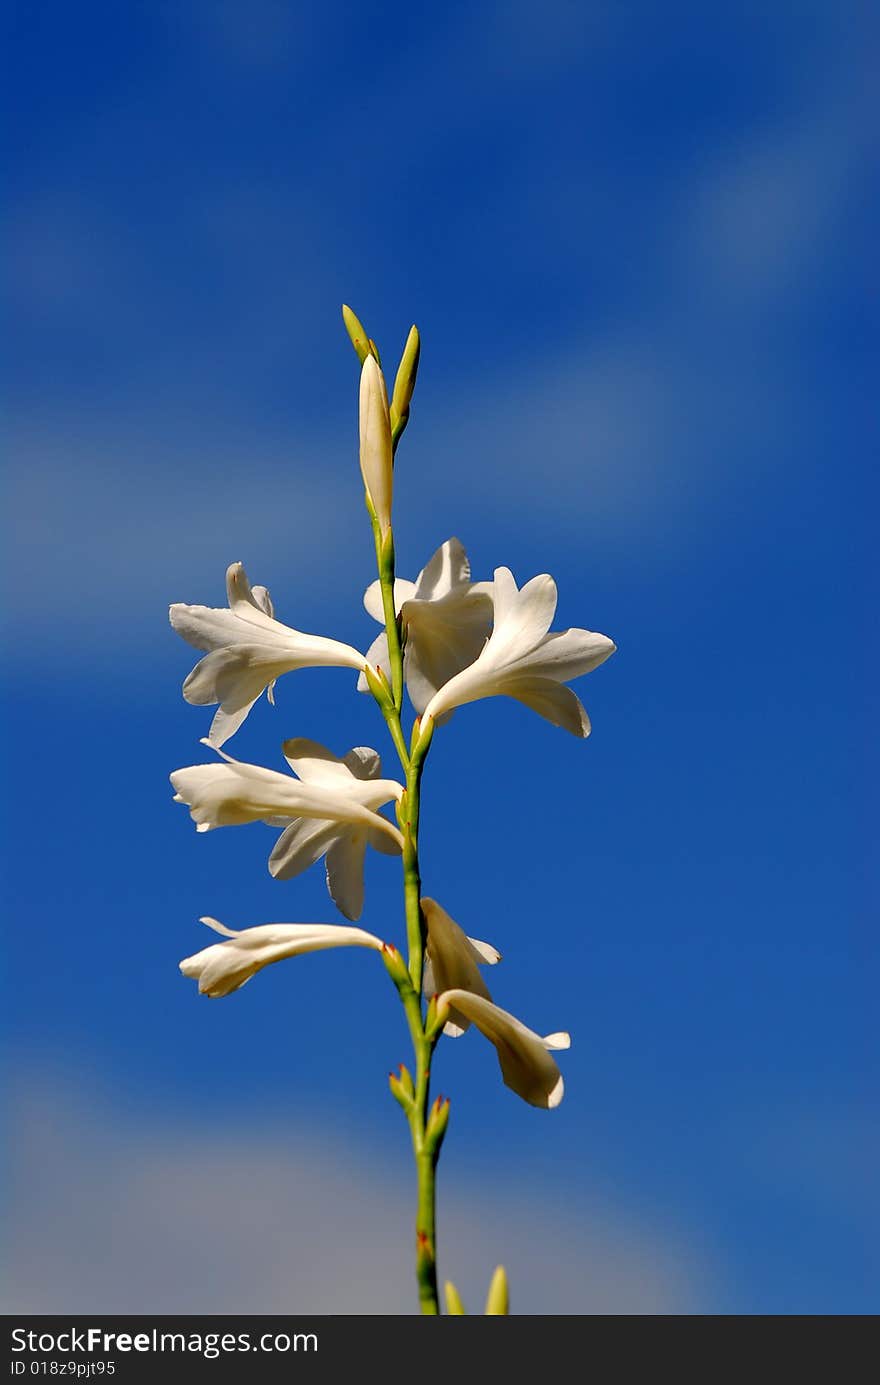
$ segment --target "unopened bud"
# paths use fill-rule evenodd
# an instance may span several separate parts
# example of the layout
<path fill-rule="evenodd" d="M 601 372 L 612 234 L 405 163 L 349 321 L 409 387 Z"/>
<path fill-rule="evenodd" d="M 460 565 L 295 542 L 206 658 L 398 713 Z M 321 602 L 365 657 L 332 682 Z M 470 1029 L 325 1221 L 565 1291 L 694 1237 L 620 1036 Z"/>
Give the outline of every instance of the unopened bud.
<path fill-rule="evenodd" d="M 415 386 L 418 368 L 420 351 L 420 336 L 417 328 L 414 324 L 410 329 L 395 379 L 390 409 L 393 441 L 396 444 L 408 421 L 411 402 Z"/>
<path fill-rule="evenodd" d="M 401 954 L 393 945 L 384 943 L 382 947 L 382 957 L 390 976 L 398 988 L 411 986 L 410 976 Z"/>
<path fill-rule="evenodd" d="M 429 1113 L 425 1131 L 425 1141 L 434 1154 L 438 1151 L 446 1132 L 449 1121 L 450 1109 L 450 1101 L 439 1096 L 433 1104 Z"/>
<path fill-rule="evenodd" d="M 357 316 L 348 305 L 342 304 L 342 313 L 344 324 L 362 366 L 370 353 L 370 341 L 364 328 Z"/>
<path fill-rule="evenodd" d="M 411 1106 L 411 1099 L 407 1093 L 402 1082 L 394 1073 L 390 1073 L 388 1078 L 390 1091 L 407 1115 L 409 1115 Z"/>
<path fill-rule="evenodd" d="M 509 1300 L 508 1283 L 506 1273 L 502 1266 L 498 1266 L 494 1272 L 490 1286 L 486 1304 L 485 1315 L 509 1315 Z"/>
<path fill-rule="evenodd" d="M 444 1285 L 447 1315 L 466 1315 L 466 1311 L 456 1288 L 449 1280 Z"/>
<path fill-rule="evenodd" d="M 391 691 L 388 681 L 383 669 L 378 665 L 374 668 L 367 663 L 364 669 L 364 674 L 369 690 L 381 707 L 391 706 L 393 702 Z"/>
<path fill-rule="evenodd" d="M 392 498 L 393 466 L 390 417 L 385 384 L 380 367 L 372 356 L 368 356 L 362 365 L 359 403 L 360 465 L 365 488 L 373 507 L 383 541 L 390 531 Z"/>

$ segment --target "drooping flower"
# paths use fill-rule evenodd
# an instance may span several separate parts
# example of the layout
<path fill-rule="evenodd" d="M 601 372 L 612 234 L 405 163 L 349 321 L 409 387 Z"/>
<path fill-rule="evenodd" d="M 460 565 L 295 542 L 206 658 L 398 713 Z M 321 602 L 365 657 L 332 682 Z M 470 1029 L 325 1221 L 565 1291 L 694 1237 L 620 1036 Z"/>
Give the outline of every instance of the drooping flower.
<path fill-rule="evenodd" d="M 383 539 L 390 527 L 391 519 L 393 472 L 393 455 L 390 413 L 384 376 L 374 356 L 370 354 L 364 358 L 361 374 L 359 401 L 360 465 L 366 491 L 372 505 Z"/>
<path fill-rule="evenodd" d="M 491 995 L 478 967 L 485 965 L 492 965 L 501 960 L 501 954 L 490 944 L 468 937 L 460 927 L 436 901 L 424 896 L 420 902 L 427 926 L 427 952 L 423 978 L 423 992 L 428 997 L 453 989 L 460 988 L 491 1001 Z M 470 1026 L 470 1019 L 452 1007 L 443 1032 L 451 1037 L 458 1037 Z"/>
<path fill-rule="evenodd" d="M 349 645 L 324 637 L 300 632 L 276 620 L 271 599 L 265 587 L 251 586 L 241 563 L 232 563 L 226 573 L 228 608 L 222 609 L 176 603 L 168 610 L 172 627 L 195 648 L 209 651 L 190 673 L 183 684 L 184 699 L 195 705 L 221 704 L 211 726 L 207 741 L 218 749 L 240 726 L 264 689 L 272 702 L 274 682 L 281 674 L 306 667 L 333 666 L 364 669 L 365 657 Z"/>
<path fill-rule="evenodd" d="M 212 917 L 203 917 L 200 921 L 225 937 L 227 941 L 210 945 L 179 963 L 180 970 L 184 975 L 198 980 L 200 993 L 214 998 L 223 997 L 240 988 L 258 971 L 270 964 L 305 953 L 343 946 L 360 946 L 381 950 L 383 945 L 379 939 L 364 930 L 340 925 L 275 923 L 257 926 L 238 931 L 230 929 Z"/>
<path fill-rule="evenodd" d="M 470 565 L 460 540 L 453 537 L 440 546 L 414 582 L 397 578 L 394 589 L 395 605 L 405 631 L 404 670 L 407 689 L 416 712 L 421 715 L 436 692 L 477 659 L 492 629 L 492 582 L 471 582 Z M 368 650 L 366 660 L 372 667 L 380 666 L 390 678 L 387 636 L 383 631 Z M 384 625 L 381 585 L 377 580 L 368 587 L 363 600 L 368 613 Z M 360 691 L 367 691 L 366 679 L 362 674 L 357 685 Z"/>
<path fill-rule="evenodd" d="M 357 919 L 363 907 L 363 863 L 367 843 L 388 854 L 399 854 L 403 841 L 400 831 L 376 809 L 401 797 L 404 788 L 397 781 L 379 779 L 380 761 L 375 751 L 359 746 L 340 759 L 318 743 L 299 738 L 283 743 L 284 754 L 298 778 L 232 759 L 220 750 L 223 763 L 193 766 L 177 770 L 171 776 L 176 801 L 188 803 L 198 831 L 262 820 L 284 828 L 268 861 L 271 874 L 283 879 L 297 875 L 325 854 L 327 858 L 327 882 L 331 896 L 346 918 Z"/>
<path fill-rule="evenodd" d="M 616 650 L 613 642 L 602 634 L 575 628 L 559 631 L 549 631 L 558 600 L 555 581 L 547 574 L 534 577 L 520 591 L 509 568 L 495 569 L 493 589 L 494 603 L 494 625 L 490 638 L 474 662 L 451 679 L 431 697 L 423 716 L 436 718 L 458 706 L 487 697 L 505 695 L 517 699 L 551 722 L 583 738 L 590 733 L 590 720 L 578 697 L 565 683 L 598 667 Z"/>
<path fill-rule="evenodd" d="M 530 1104 L 544 1108 L 554 1108 L 561 1102 L 564 1090 L 563 1078 L 548 1050 L 561 1050 L 570 1047 L 570 1036 L 566 1033 L 555 1033 L 542 1038 L 510 1014 L 482 996 L 465 989 L 450 989 L 437 997 L 437 1015 L 441 1019 L 456 1011 L 471 1020 L 496 1047 L 504 1083 Z"/>

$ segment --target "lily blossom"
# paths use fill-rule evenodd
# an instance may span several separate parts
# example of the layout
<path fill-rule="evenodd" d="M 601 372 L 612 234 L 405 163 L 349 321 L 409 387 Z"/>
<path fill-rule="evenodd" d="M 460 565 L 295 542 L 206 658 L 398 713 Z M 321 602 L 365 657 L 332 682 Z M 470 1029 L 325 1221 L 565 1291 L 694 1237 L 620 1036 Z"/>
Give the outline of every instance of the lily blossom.
<path fill-rule="evenodd" d="M 272 875 L 284 879 L 297 875 L 325 854 L 327 858 L 327 883 L 331 896 L 346 918 L 357 919 L 363 907 L 363 863 L 367 843 L 388 854 L 399 854 L 404 841 L 399 830 L 376 810 L 384 804 L 401 798 L 404 787 L 396 781 L 380 779 L 380 757 L 371 749 L 359 746 L 340 759 L 318 743 L 299 738 L 283 743 L 286 759 L 299 778 L 234 760 L 219 750 L 223 763 L 193 766 L 177 770 L 170 776 L 176 801 L 187 803 L 199 832 L 261 820 L 284 828 L 268 861 Z"/>
<path fill-rule="evenodd" d="M 458 538 L 451 538 L 441 545 L 414 582 L 397 578 L 394 589 L 395 607 L 405 631 L 404 671 L 408 694 L 417 713 L 421 715 L 436 692 L 477 659 L 492 630 L 492 582 L 472 582 L 469 561 Z M 383 631 L 367 651 L 366 662 L 382 668 L 390 678 L 387 636 Z M 384 626 L 385 621 L 380 583 L 376 581 L 368 587 L 363 600 L 368 613 Z M 363 673 L 357 685 L 360 692 L 368 689 Z"/>
<path fill-rule="evenodd" d="M 360 946 L 381 950 L 383 945 L 380 940 L 364 930 L 340 925 L 318 924 L 290 924 L 280 923 L 261 925 L 238 931 L 229 928 L 210 916 L 199 920 L 228 940 L 210 945 L 179 963 L 180 970 L 184 975 L 198 980 L 200 993 L 215 998 L 223 997 L 240 988 L 259 970 L 278 961 L 305 953 L 345 946 Z"/>
<path fill-rule="evenodd" d="M 423 716 L 436 718 L 459 706 L 487 697 L 505 695 L 517 699 L 555 725 L 560 726 L 583 738 L 590 734 L 590 719 L 576 694 L 563 684 L 600 666 L 617 648 L 607 636 L 578 628 L 550 632 L 557 603 L 557 589 L 554 580 L 547 573 L 534 577 L 519 590 L 510 570 L 504 567 L 495 570 L 493 587 L 494 603 L 494 626 L 490 638 L 474 662 L 451 679 L 431 697 Z"/>
<path fill-rule="evenodd" d="M 437 997 L 437 1013 L 440 1020 L 455 1010 L 471 1020 L 496 1047 L 504 1083 L 531 1105 L 551 1109 L 559 1105 L 565 1092 L 563 1078 L 548 1050 L 562 1050 L 570 1047 L 570 1036 L 566 1033 L 554 1033 L 543 1038 L 528 1028 L 513 1016 L 482 996 L 465 989 L 450 989 Z"/>
<path fill-rule="evenodd" d="M 265 587 L 251 586 L 241 562 L 229 565 L 226 576 L 228 608 L 222 609 L 176 603 L 168 610 L 172 627 L 196 649 L 209 651 L 190 673 L 183 684 L 183 697 L 193 705 L 221 704 L 209 730 L 208 743 L 219 749 L 241 725 L 264 689 L 272 703 L 275 680 L 283 673 L 306 667 L 337 666 L 364 670 L 365 657 L 349 645 L 324 637 L 300 632 L 275 619 L 271 597 Z"/>
<path fill-rule="evenodd" d="M 427 997 L 459 987 L 490 1001 L 491 997 L 479 969 L 483 965 L 493 965 L 501 960 L 501 954 L 489 944 L 468 937 L 460 927 L 435 900 L 424 896 L 420 902 L 427 926 L 427 954 L 423 977 L 423 992 Z M 443 1032 L 450 1037 L 458 1037 L 470 1026 L 471 1019 L 452 1007 Z"/>
<path fill-rule="evenodd" d="M 373 355 L 368 353 L 362 365 L 359 400 L 360 466 L 366 491 L 379 524 L 383 539 L 390 528 L 391 516 L 393 471 L 392 432 L 386 386 L 381 369 Z"/>

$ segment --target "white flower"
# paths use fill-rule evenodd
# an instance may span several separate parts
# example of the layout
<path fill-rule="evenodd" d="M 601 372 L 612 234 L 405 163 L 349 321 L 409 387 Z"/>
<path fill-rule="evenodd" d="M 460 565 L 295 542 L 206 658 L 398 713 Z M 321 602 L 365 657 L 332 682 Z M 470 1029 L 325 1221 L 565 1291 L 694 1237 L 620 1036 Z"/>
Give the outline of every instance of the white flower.
<path fill-rule="evenodd" d="M 563 1077 L 547 1050 L 568 1049 L 571 1037 L 566 1033 L 555 1033 L 542 1038 L 514 1017 L 482 996 L 465 989 L 449 989 L 437 998 L 437 1012 L 440 1019 L 456 1011 L 471 1020 L 496 1047 L 504 1083 L 530 1104 L 544 1108 L 554 1108 L 561 1102 L 564 1090 Z"/>
<path fill-rule="evenodd" d="M 383 374 L 375 358 L 370 353 L 364 360 L 361 373 L 359 401 L 360 465 L 365 487 L 378 521 L 383 539 L 390 527 L 391 518 L 393 469 L 392 437 L 388 399 Z"/>
<path fill-rule="evenodd" d="M 270 857 L 269 869 L 276 878 L 294 877 L 325 854 L 327 858 L 327 883 L 332 898 L 345 916 L 356 920 L 363 906 L 363 863 L 367 843 L 389 854 L 399 854 L 403 840 L 399 830 L 375 809 L 402 796 L 403 788 L 397 781 L 379 779 L 380 761 L 375 751 L 359 746 L 340 759 L 318 743 L 299 738 L 284 743 L 285 756 L 298 778 L 238 761 L 219 751 L 225 763 L 194 766 L 177 770 L 170 776 L 177 801 L 189 804 L 198 832 L 260 820 L 285 827 Z"/>
<path fill-rule="evenodd" d="M 501 960 L 501 954 L 489 944 L 468 937 L 459 926 L 434 899 L 422 897 L 421 904 L 427 927 L 427 958 L 423 975 L 423 992 L 429 998 L 438 993 L 459 988 L 491 1000 L 491 996 L 479 970 L 482 965 L 492 965 Z M 458 1037 L 470 1026 L 470 1019 L 453 1008 L 444 1027 L 444 1033 L 451 1037 Z"/>
<path fill-rule="evenodd" d="M 586 711 L 575 693 L 563 684 L 597 667 L 616 650 L 613 641 L 601 634 L 576 628 L 554 632 L 549 630 L 557 605 L 557 585 L 547 573 L 534 577 L 519 591 L 509 568 L 495 569 L 493 589 L 494 603 L 494 627 L 490 638 L 473 664 L 461 671 L 435 693 L 425 708 L 424 716 L 436 718 L 458 706 L 487 697 L 505 695 L 516 698 L 551 722 L 585 738 L 591 727 Z"/>
<path fill-rule="evenodd" d="M 262 586 L 251 587 L 241 563 L 232 563 L 226 571 L 228 610 L 178 603 L 171 605 L 169 613 L 172 626 L 186 641 L 198 649 L 211 651 L 193 669 L 183 684 L 183 696 L 194 705 L 221 704 L 209 730 L 209 743 L 218 749 L 239 727 L 264 689 L 272 702 L 274 682 L 281 674 L 305 667 L 336 666 L 364 669 L 365 657 L 351 646 L 320 636 L 302 633 L 276 620 L 269 592 Z"/>
<path fill-rule="evenodd" d="M 438 690 L 476 660 L 490 634 L 492 623 L 492 583 L 486 582 L 472 583 L 467 555 L 459 540 L 451 537 L 438 549 L 414 582 L 396 579 L 394 591 L 395 605 L 405 631 L 404 667 L 407 689 L 416 712 L 421 715 Z M 369 665 L 381 667 L 390 678 L 387 636 L 383 631 L 367 652 L 366 659 Z M 376 580 L 366 591 L 364 601 L 367 612 L 383 625 L 385 621 L 380 583 Z M 366 680 L 362 674 L 357 685 L 360 691 L 367 691 Z"/>
<path fill-rule="evenodd" d="M 344 946 L 362 946 L 381 950 L 383 945 L 379 939 L 359 928 L 324 924 L 268 924 L 237 931 L 228 928 L 213 918 L 203 917 L 200 921 L 226 937 L 229 941 L 211 945 L 180 962 L 180 970 L 184 975 L 198 980 L 200 993 L 216 998 L 228 995 L 242 986 L 260 969 L 275 962 L 304 953 Z"/>

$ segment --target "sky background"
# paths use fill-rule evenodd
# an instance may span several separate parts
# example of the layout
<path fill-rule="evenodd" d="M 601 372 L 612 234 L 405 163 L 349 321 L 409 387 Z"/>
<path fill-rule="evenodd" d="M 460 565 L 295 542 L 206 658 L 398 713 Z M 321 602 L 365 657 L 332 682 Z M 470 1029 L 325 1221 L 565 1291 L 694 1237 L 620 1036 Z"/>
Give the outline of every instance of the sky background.
<path fill-rule="evenodd" d="M 335 920 L 320 869 L 280 884 L 265 869 L 275 832 L 261 825 L 197 836 L 166 781 L 171 769 L 203 761 L 209 715 L 179 697 L 193 654 L 167 627 L 170 600 L 223 605 L 226 564 L 241 559 L 290 624 L 366 647 L 377 631 L 360 602 L 374 571 L 356 457 L 357 366 L 338 313 L 350 301 L 393 363 L 413 320 L 423 332 L 422 371 L 395 483 L 399 573 L 411 577 L 450 534 L 463 540 L 478 579 L 505 563 L 520 581 L 549 570 L 560 585 L 558 621 L 611 634 L 619 653 L 577 687 L 593 717 L 593 737 L 577 742 L 506 698 L 462 708 L 436 739 L 424 785 L 424 888 L 505 958 L 490 978 L 495 999 L 541 1032 L 569 1028 L 565 1101 L 555 1113 L 529 1109 L 501 1084 L 494 1050 L 475 1032 L 439 1048 L 435 1078 L 454 1106 L 440 1173 L 440 1269 L 478 1310 L 494 1264 L 509 1266 L 514 1312 L 851 1313 L 877 1311 L 875 1064 L 869 1013 L 876 990 L 868 838 L 869 536 L 877 521 L 869 410 L 876 24 L 859 3 L 449 3 L 445 7 L 227 0 L 68 4 L 31 0 L 6 6 L 7 188 L 3 262 L 7 397 L 5 758 L 7 1171 L 6 1312 L 410 1312 L 408 1134 L 384 1083 L 409 1046 L 393 990 L 371 953 L 326 953 L 270 968 L 228 1001 L 204 1001 L 176 962 L 212 940 L 198 921 Z M 393 773 L 384 725 L 346 670 L 289 674 L 228 747 L 238 757 L 280 768 L 284 737 L 376 746 Z M 363 927 L 402 941 L 395 862 L 372 857 Z"/>

